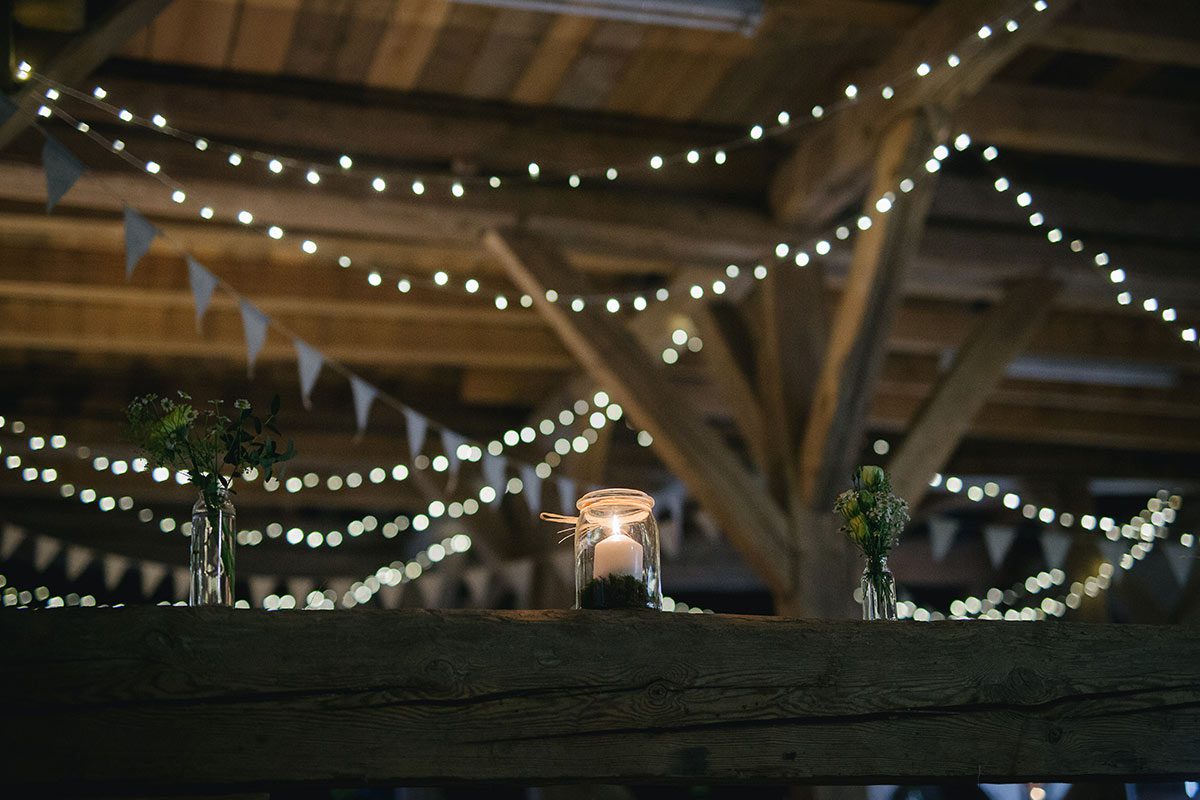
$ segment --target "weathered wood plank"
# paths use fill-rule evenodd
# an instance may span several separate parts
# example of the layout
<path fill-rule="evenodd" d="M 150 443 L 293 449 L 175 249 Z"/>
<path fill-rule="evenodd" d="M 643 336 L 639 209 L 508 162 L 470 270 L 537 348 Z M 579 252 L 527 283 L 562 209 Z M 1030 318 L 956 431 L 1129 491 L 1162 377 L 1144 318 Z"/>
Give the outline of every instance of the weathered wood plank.
<path fill-rule="evenodd" d="M 7 787 L 107 791 L 243 791 L 271 785 L 379 785 L 475 781 L 564 782 L 889 782 L 946 779 L 1005 781 L 1183 777 L 1200 769 L 1200 629 L 1177 627 L 999 623 L 883 624 L 805 622 L 791 619 L 606 612 L 377 611 L 326 614 L 162 608 L 129 608 L 0 614 L 0 706 L 12 735 L 0 751 L 0 772 Z"/>

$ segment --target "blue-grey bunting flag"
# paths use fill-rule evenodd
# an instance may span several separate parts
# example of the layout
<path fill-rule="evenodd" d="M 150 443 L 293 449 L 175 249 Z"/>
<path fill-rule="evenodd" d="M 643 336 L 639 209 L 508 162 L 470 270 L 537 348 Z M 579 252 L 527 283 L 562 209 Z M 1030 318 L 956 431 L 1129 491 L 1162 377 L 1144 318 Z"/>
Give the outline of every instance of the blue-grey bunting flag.
<path fill-rule="evenodd" d="M 124 210 L 124 220 L 126 263 L 126 275 L 127 281 L 131 278 L 136 266 L 149 250 L 154 239 L 159 233 L 158 229 L 133 208 L 126 206 Z"/>
<path fill-rule="evenodd" d="M 51 212 L 62 198 L 72 187 L 85 171 L 84 166 L 72 152 L 54 138 L 48 136 L 43 146 L 42 158 L 47 188 L 47 213 Z"/>
<path fill-rule="evenodd" d="M 994 568 L 998 568 L 1002 565 L 1017 534 L 1016 526 L 1007 525 L 991 524 L 984 527 L 983 535 L 990 562 Z"/>
<path fill-rule="evenodd" d="M 18 111 L 18 107 L 4 94 L 0 94 L 0 124 L 4 123 Z"/>
<path fill-rule="evenodd" d="M 293 343 L 297 354 L 298 364 L 298 370 L 303 404 L 306 409 L 311 409 L 311 394 L 324 362 L 324 358 L 322 354 L 302 340 L 296 338 Z"/>
<path fill-rule="evenodd" d="M 415 460 L 417 456 L 423 449 L 428 427 L 428 419 L 411 408 L 405 407 L 404 414 L 406 421 L 407 435 L 411 458 Z"/>
<path fill-rule="evenodd" d="M 256 361 L 266 340 L 269 322 L 269 318 L 248 300 L 242 299 L 239 306 L 243 324 L 244 334 L 247 349 L 248 369 L 248 375 L 252 378 Z"/>
<path fill-rule="evenodd" d="M 933 560 L 938 563 L 943 560 L 953 546 L 959 527 L 958 521 L 952 518 L 940 517 L 930 519 L 929 526 L 930 547 Z"/>
<path fill-rule="evenodd" d="M 1060 569 L 1065 563 L 1073 542 L 1072 536 L 1066 532 L 1053 530 L 1045 530 L 1040 535 L 1039 542 L 1043 558 L 1050 569 Z"/>
<path fill-rule="evenodd" d="M 1167 561 L 1168 565 L 1178 584 L 1182 588 L 1186 586 L 1193 568 L 1200 557 L 1195 548 L 1190 548 L 1177 541 L 1163 542 L 1164 555 Z"/>
<path fill-rule="evenodd" d="M 501 456 L 495 456 L 485 452 L 481 467 L 483 476 L 487 485 L 493 488 L 495 496 L 491 504 L 495 505 L 500 502 L 505 489 L 505 479 L 506 459 Z"/>
<path fill-rule="evenodd" d="M 1128 542 L 1116 541 L 1105 538 L 1099 540 L 1099 546 L 1105 560 L 1112 564 L 1113 570 L 1112 580 L 1115 584 L 1123 578 L 1125 571 L 1121 567 L 1121 562 L 1124 555 L 1128 554 L 1130 548 Z"/>
<path fill-rule="evenodd" d="M 576 484 L 572 479 L 565 477 L 559 477 L 556 481 L 562 514 L 567 515 L 571 515 L 576 512 L 575 501 L 576 503 Z"/>
<path fill-rule="evenodd" d="M 197 332 L 202 333 L 202 321 L 210 304 L 217 282 L 216 277 L 206 268 L 189 255 L 187 260 L 189 283 L 193 294 Z"/>
<path fill-rule="evenodd" d="M 536 516 L 540 513 L 542 501 L 542 479 L 538 476 L 534 467 L 528 464 L 521 464 L 518 471 L 523 485 L 523 490 L 527 504 L 531 513 Z"/>
<path fill-rule="evenodd" d="M 350 381 L 356 418 L 357 430 L 359 434 L 364 433 L 367 426 L 371 407 L 378 394 L 378 389 L 357 376 L 351 376 Z"/>
<path fill-rule="evenodd" d="M 452 476 L 457 476 L 459 470 L 460 462 L 458 452 L 458 448 L 466 442 L 465 437 L 455 432 L 445 428 L 441 428 L 441 439 L 444 452 L 449 462 L 449 471 Z"/>

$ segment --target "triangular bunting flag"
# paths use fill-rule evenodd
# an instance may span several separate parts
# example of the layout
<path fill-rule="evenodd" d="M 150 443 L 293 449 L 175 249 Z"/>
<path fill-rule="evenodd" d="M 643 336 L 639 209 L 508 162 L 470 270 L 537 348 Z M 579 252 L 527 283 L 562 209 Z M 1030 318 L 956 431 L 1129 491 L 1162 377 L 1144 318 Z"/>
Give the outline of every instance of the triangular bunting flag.
<path fill-rule="evenodd" d="M 175 602 L 184 601 L 190 600 L 190 587 L 191 575 L 189 569 L 179 568 L 174 568 L 172 572 L 173 595 Z"/>
<path fill-rule="evenodd" d="M 167 565 L 155 562 L 141 562 L 139 566 L 141 574 L 141 585 L 142 593 L 145 598 L 152 598 L 166 576 L 169 570 Z"/>
<path fill-rule="evenodd" d="M 573 515 L 577 510 L 575 505 L 576 499 L 576 485 L 573 479 L 565 477 L 558 477 L 556 482 L 562 514 L 567 515 Z"/>
<path fill-rule="evenodd" d="M 1194 548 L 1189 548 L 1176 541 L 1163 542 L 1164 556 L 1178 584 L 1182 588 L 1187 585 L 1192 570 L 1199 556 Z"/>
<path fill-rule="evenodd" d="M 311 394 L 325 359 L 322 354 L 302 340 L 296 338 L 293 343 L 297 354 L 299 378 L 301 389 L 303 406 L 307 409 L 311 409 Z"/>
<path fill-rule="evenodd" d="M 466 570 L 463 575 L 463 580 L 467 587 L 469 605 L 473 608 L 486 608 L 490 599 L 491 570 L 485 566 L 476 566 Z"/>
<path fill-rule="evenodd" d="M 255 608 L 262 608 L 264 599 L 273 592 L 277 583 L 277 579 L 275 576 L 253 575 L 248 578 L 248 586 L 250 594 L 251 606 Z"/>
<path fill-rule="evenodd" d="M 403 598 L 404 590 L 404 584 L 399 584 L 395 586 L 382 585 L 376 595 L 381 606 L 386 609 L 394 609 L 399 608 Z"/>
<path fill-rule="evenodd" d="M 69 581 L 74 581 L 84 572 L 91 563 L 93 558 L 93 553 L 86 548 L 74 546 L 70 546 L 66 548 L 65 563 L 65 570 L 66 576 Z"/>
<path fill-rule="evenodd" d="M 517 559 L 505 562 L 501 566 L 501 574 L 506 585 L 514 592 L 517 609 L 524 609 L 529 607 L 532 591 L 532 581 L 534 562 L 530 559 Z"/>
<path fill-rule="evenodd" d="M 1104 559 L 1112 565 L 1114 569 L 1112 578 L 1114 583 L 1124 578 L 1125 570 L 1121 566 L 1122 557 L 1129 552 L 1129 548 L 1120 540 L 1115 541 L 1104 538 L 1099 541 L 1099 546 Z"/>
<path fill-rule="evenodd" d="M 315 589 L 315 581 L 311 579 L 302 577 L 292 577 L 287 579 L 286 584 L 288 592 L 295 598 L 297 608 L 303 608 L 307 603 L 308 595 Z"/>
<path fill-rule="evenodd" d="M 441 439 L 444 453 L 449 462 L 449 470 L 452 477 L 457 476 L 459 470 L 460 462 L 458 452 L 458 448 L 466 442 L 465 437 L 455 432 L 445 428 L 441 428 Z"/>
<path fill-rule="evenodd" d="M 249 301 L 242 299 L 239 306 L 243 324 L 244 336 L 247 350 L 248 370 L 248 375 L 253 378 L 255 364 L 266 340 L 269 322 L 269 318 Z"/>
<path fill-rule="evenodd" d="M 531 513 L 536 517 L 542 511 L 542 478 L 538 476 L 534 466 L 527 464 L 519 464 L 519 473 L 523 486 L 526 502 Z"/>
<path fill-rule="evenodd" d="M 159 233 L 158 229 L 133 208 L 126 206 L 124 210 L 124 221 L 126 264 L 126 279 L 130 280 L 137 265 L 149 250 L 154 239 Z"/>
<path fill-rule="evenodd" d="M 360 435 L 365 432 L 368 422 L 371 407 L 378 394 L 378 389 L 357 376 L 351 375 L 350 381 L 356 418 L 357 431 Z"/>
<path fill-rule="evenodd" d="M 422 602 L 422 608 L 440 608 L 442 601 L 445 576 L 437 572 L 428 572 L 422 574 L 419 579 L 413 582 L 418 589 Z"/>
<path fill-rule="evenodd" d="M 8 559 L 14 554 L 26 537 L 25 533 L 16 527 L 9 525 L 5 525 L 2 531 L 0 531 L 0 559 Z"/>
<path fill-rule="evenodd" d="M 35 569 L 39 572 L 45 571 L 62 550 L 62 543 L 58 540 L 50 537 L 36 536 L 34 540 L 34 551 L 33 562 Z"/>
<path fill-rule="evenodd" d="M 83 165 L 72 152 L 54 138 L 47 136 L 43 148 L 42 157 L 47 187 L 47 213 L 51 212 L 62 198 L 72 187 L 82 175 L 85 170 Z"/>
<path fill-rule="evenodd" d="M 1044 530 L 1039 537 L 1039 542 L 1044 560 L 1050 569 L 1062 569 L 1073 543 L 1073 537 L 1066 532 L 1053 530 Z"/>
<path fill-rule="evenodd" d="M 130 563 L 129 559 L 121 556 L 111 555 L 106 555 L 103 559 L 103 564 L 104 584 L 107 589 L 112 590 L 118 586 L 128 570 Z"/>
<path fill-rule="evenodd" d="M 491 504 L 494 506 L 500 502 L 505 488 L 506 459 L 501 456 L 495 456 L 485 453 L 481 467 L 484 479 L 487 485 L 495 490 L 495 496 Z"/>
<path fill-rule="evenodd" d="M 1009 525 L 990 524 L 984 527 L 983 536 L 991 564 L 994 568 L 998 568 L 1002 565 L 1017 534 L 1017 527 Z"/>
<path fill-rule="evenodd" d="M 952 518 L 940 517 L 930 519 L 929 528 L 930 545 L 932 557 L 935 562 L 941 562 L 949 552 L 956 538 L 959 526 L 958 521 Z"/>
<path fill-rule="evenodd" d="M 210 271 L 189 255 L 186 260 L 188 268 L 189 283 L 193 294 L 197 332 L 202 334 L 202 321 L 208 308 L 218 280 Z"/>
<path fill-rule="evenodd" d="M 428 427 L 428 419 L 411 408 L 405 407 L 404 412 L 406 423 L 407 435 L 411 458 L 415 460 L 417 456 L 423 449 Z"/>
<path fill-rule="evenodd" d="M 676 484 L 664 499 L 667 508 L 670 512 L 673 522 L 671 535 L 665 542 L 664 550 L 672 557 L 677 555 L 681 552 L 684 533 L 685 517 L 684 510 L 686 493 L 682 484 Z"/>
<path fill-rule="evenodd" d="M 11 117 L 19 111 L 18 106 L 11 101 L 6 95 L 0 92 L 0 124 L 4 123 Z"/>
<path fill-rule="evenodd" d="M 574 555 L 571 548 L 567 548 L 556 552 L 551 556 L 551 562 L 555 573 L 566 587 L 573 588 L 575 580 L 575 562 Z"/>
<path fill-rule="evenodd" d="M 334 604 L 338 606 L 343 605 L 344 596 L 349 590 L 354 581 L 352 579 L 338 578 L 327 580 L 327 589 L 333 592 L 335 596 Z"/>

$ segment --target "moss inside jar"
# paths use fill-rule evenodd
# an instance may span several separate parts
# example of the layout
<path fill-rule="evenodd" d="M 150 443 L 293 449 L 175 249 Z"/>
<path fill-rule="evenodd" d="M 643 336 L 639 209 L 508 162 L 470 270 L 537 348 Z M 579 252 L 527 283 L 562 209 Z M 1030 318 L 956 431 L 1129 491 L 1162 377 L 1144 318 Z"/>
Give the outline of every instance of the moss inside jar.
<path fill-rule="evenodd" d="M 630 575 L 612 575 L 589 581 L 584 585 L 579 597 L 580 609 L 624 609 L 655 608 L 653 600 L 645 584 L 640 578 Z"/>

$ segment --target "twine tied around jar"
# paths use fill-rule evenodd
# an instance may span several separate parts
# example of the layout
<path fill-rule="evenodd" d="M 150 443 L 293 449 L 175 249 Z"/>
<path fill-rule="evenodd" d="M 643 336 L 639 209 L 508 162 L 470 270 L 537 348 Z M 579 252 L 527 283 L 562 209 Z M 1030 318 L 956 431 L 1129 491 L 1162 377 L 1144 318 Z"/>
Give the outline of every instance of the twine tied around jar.
<path fill-rule="evenodd" d="M 597 492 L 590 493 L 579 500 L 577 504 L 582 514 L 575 516 L 546 512 L 539 513 L 540 520 L 571 526 L 559 530 L 559 534 L 565 534 L 558 543 L 565 542 L 577 533 L 585 534 L 597 529 L 607 528 L 616 530 L 624 526 L 641 522 L 650 516 L 655 501 L 652 497 L 636 490 L 612 489 L 597 497 L 593 497 Z M 622 513 L 617 513 L 618 508 L 625 509 Z"/>

